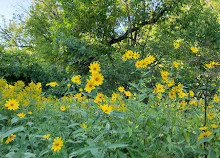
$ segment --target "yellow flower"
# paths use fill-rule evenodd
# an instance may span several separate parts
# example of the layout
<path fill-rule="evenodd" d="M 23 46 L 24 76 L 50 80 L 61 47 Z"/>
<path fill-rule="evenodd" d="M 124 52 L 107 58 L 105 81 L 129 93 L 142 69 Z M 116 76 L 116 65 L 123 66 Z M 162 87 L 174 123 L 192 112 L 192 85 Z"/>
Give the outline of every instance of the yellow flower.
<path fill-rule="evenodd" d="M 77 98 L 79 102 L 82 102 L 82 94 L 80 93 L 78 93 L 74 95 L 73 98 Z"/>
<path fill-rule="evenodd" d="M 97 86 L 104 84 L 103 83 L 104 78 L 102 74 L 98 73 L 92 73 L 92 76 L 90 76 L 90 81 L 91 79 L 94 83 L 96 87 Z"/>
<path fill-rule="evenodd" d="M 118 90 L 121 92 L 125 91 L 124 90 L 124 87 L 120 86 L 119 88 L 118 86 Z"/>
<path fill-rule="evenodd" d="M 219 99 L 216 93 L 213 99 L 215 101 L 219 101 Z"/>
<path fill-rule="evenodd" d="M 154 92 L 157 93 L 161 93 L 165 92 L 164 85 L 159 84 L 158 83 L 154 89 Z"/>
<path fill-rule="evenodd" d="M 1 139 L 1 144 L 3 141 L 3 139 Z"/>
<path fill-rule="evenodd" d="M 220 65 L 218 62 L 210 61 L 210 64 L 205 64 L 206 67 L 210 69 L 215 67 L 215 65 Z"/>
<path fill-rule="evenodd" d="M 195 104 L 193 105 L 197 105 L 197 101 L 196 100 L 192 100 L 188 102 L 190 103 L 188 104 L 192 105 Z"/>
<path fill-rule="evenodd" d="M 149 56 L 144 59 L 148 65 L 149 64 L 150 64 L 154 62 L 155 60 L 156 59 L 152 56 Z"/>
<path fill-rule="evenodd" d="M 125 53 L 122 57 L 122 60 L 125 61 L 127 60 L 127 57 Z"/>
<path fill-rule="evenodd" d="M 203 126 L 205 127 L 200 127 L 199 130 L 201 130 L 205 131 L 208 127 Z"/>
<path fill-rule="evenodd" d="M 174 79 L 172 77 L 169 81 L 168 79 L 168 87 L 170 87 L 174 85 L 175 83 Z M 173 90 L 175 91 L 174 88 Z"/>
<path fill-rule="evenodd" d="M 140 68 L 142 64 L 140 63 L 143 61 L 136 61 L 135 66 L 137 67 L 135 68 Z"/>
<path fill-rule="evenodd" d="M 178 44 L 180 43 L 174 42 L 173 44 L 175 48 L 179 48 L 180 45 Z"/>
<path fill-rule="evenodd" d="M 142 59 L 140 62 L 140 66 L 141 68 L 145 68 L 148 64 L 148 60 L 145 58 L 146 59 Z"/>
<path fill-rule="evenodd" d="M 140 55 L 139 52 L 134 52 L 133 57 L 135 59 L 139 59 Z"/>
<path fill-rule="evenodd" d="M 93 80 L 88 80 L 87 78 L 87 83 L 85 88 L 84 89 L 85 91 L 90 93 L 91 91 L 91 90 L 95 89 L 95 84 Z"/>
<path fill-rule="evenodd" d="M 102 93 L 97 93 L 97 95 L 95 99 L 97 102 L 102 102 L 104 98 L 104 94 Z"/>
<path fill-rule="evenodd" d="M 78 90 L 81 92 L 84 90 L 81 88 Z"/>
<path fill-rule="evenodd" d="M 128 50 L 125 54 L 126 54 L 127 59 L 129 59 L 133 57 L 133 51 L 132 50 Z"/>
<path fill-rule="evenodd" d="M 213 65 L 209 64 L 205 64 L 206 67 L 210 69 L 216 67 Z"/>
<path fill-rule="evenodd" d="M 204 99 L 200 98 L 199 102 L 200 102 L 201 105 L 204 101 Z"/>
<path fill-rule="evenodd" d="M 100 65 L 96 62 L 92 62 L 94 63 L 90 63 L 89 69 L 90 68 L 89 72 L 94 73 L 96 73 L 100 71 L 101 69 L 100 70 Z"/>
<path fill-rule="evenodd" d="M 43 138 L 48 139 L 49 139 L 50 135 L 51 134 L 46 134 L 48 135 L 44 135 Z"/>
<path fill-rule="evenodd" d="M 112 101 L 116 101 L 117 97 L 117 93 L 113 93 L 112 96 Z"/>
<path fill-rule="evenodd" d="M 197 53 L 198 51 L 199 50 L 195 47 L 192 47 L 190 48 L 193 53 Z"/>
<path fill-rule="evenodd" d="M 169 92 L 169 98 L 171 99 L 175 99 L 176 97 L 176 92 L 172 90 Z"/>
<path fill-rule="evenodd" d="M 208 137 L 213 133 L 209 131 L 208 131 L 205 133 L 207 138 Z"/>
<path fill-rule="evenodd" d="M 182 91 L 178 91 L 180 92 L 178 94 L 179 98 L 182 98 L 187 97 L 187 94 Z"/>
<path fill-rule="evenodd" d="M 17 136 L 12 134 L 8 137 L 7 136 L 6 144 L 8 144 L 10 142 L 14 141 L 14 138 Z"/>
<path fill-rule="evenodd" d="M 192 98 L 194 96 L 194 92 L 191 90 L 190 89 L 189 93 Z"/>
<path fill-rule="evenodd" d="M 8 99 L 10 100 L 6 101 L 5 107 L 8 107 L 9 110 L 15 110 L 19 108 L 19 102 L 15 99 Z"/>
<path fill-rule="evenodd" d="M 173 64 L 174 67 L 177 68 L 178 68 L 178 65 L 176 61 L 174 61 Z"/>
<path fill-rule="evenodd" d="M 185 99 L 184 98 L 181 104 L 182 105 L 181 109 L 185 109 L 186 105 Z"/>
<path fill-rule="evenodd" d="M 168 76 L 171 74 L 169 72 L 165 71 L 161 70 L 163 71 L 159 71 L 161 72 L 162 79 L 163 77 L 164 82 L 167 82 L 168 78 Z"/>
<path fill-rule="evenodd" d="M 67 87 L 70 87 L 71 85 L 72 84 L 67 84 Z"/>
<path fill-rule="evenodd" d="M 46 86 L 52 86 L 50 87 L 60 86 L 55 82 L 49 82 L 51 83 L 47 83 Z"/>
<path fill-rule="evenodd" d="M 129 97 L 129 96 L 133 96 L 132 95 L 130 91 L 124 91 L 124 94 Z"/>
<path fill-rule="evenodd" d="M 210 111 L 209 110 L 208 117 L 211 119 L 215 118 L 214 117 L 213 113 Z"/>
<path fill-rule="evenodd" d="M 63 141 L 61 137 L 59 139 L 59 136 L 56 140 L 55 138 L 51 149 L 51 150 L 58 151 L 59 153 L 59 151 L 63 145 Z"/>
<path fill-rule="evenodd" d="M 104 112 L 108 114 L 110 114 L 110 112 L 113 112 L 113 109 L 111 105 L 109 107 L 108 104 L 103 104 L 105 105 L 100 105 L 100 106 L 103 111 Z"/>
<path fill-rule="evenodd" d="M 202 134 L 201 132 L 198 138 L 198 141 L 203 138 L 206 137 L 206 133 L 203 132 Z"/>
<path fill-rule="evenodd" d="M 31 115 L 33 113 L 29 111 L 28 114 Z"/>
<path fill-rule="evenodd" d="M 79 79 L 81 79 L 81 75 L 76 75 L 78 76 L 73 76 L 71 80 L 73 82 L 77 84 L 81 84 L 81 80 Z"/>
<path fill-rule="evenodd" d="M 87 126 L 85 123 L 82 123 L 82 126 L 84 129 L 88 127 Z"/>
<path fill-rule="evenodd" d="M 210 126 L 214 129 L 218 128 L 218 125 L 214 124 L 213 124 Z"/>
<path fill-rule="evenodd" d="M 21 117 L 19 118 L 24 118 L 25 116 L 25 114 L 23 113 L 18 113 L 17 116 Z"/>
<path fill-rule="evenodd" d="M 65 106 L 61 106 L 60 109 L 61 111 L 65 111 L 66 110 Z"/>
<path fill-rule="evenodd" d="M 158 99 L 162 99 L 162 94 L 160 93 L 156 93 L 158 94 L 157 97 Z"/>

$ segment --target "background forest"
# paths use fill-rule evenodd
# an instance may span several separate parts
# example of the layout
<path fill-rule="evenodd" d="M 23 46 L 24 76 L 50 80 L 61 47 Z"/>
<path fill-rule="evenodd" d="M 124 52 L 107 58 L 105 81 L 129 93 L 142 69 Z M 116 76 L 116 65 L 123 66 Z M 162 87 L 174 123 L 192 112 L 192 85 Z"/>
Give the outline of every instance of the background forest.
<path fill-rule="evenodd" d="M 0 27 L 0 100 L 0 140 L 0 157 L 106 157 L 134 158 L 139 157 L 209 157 L 214 158 L 220 156 L 220 101 L 220 3 L 216 0 L 34 0 L 27 15 L 15 15 L 14 19 Z"/>

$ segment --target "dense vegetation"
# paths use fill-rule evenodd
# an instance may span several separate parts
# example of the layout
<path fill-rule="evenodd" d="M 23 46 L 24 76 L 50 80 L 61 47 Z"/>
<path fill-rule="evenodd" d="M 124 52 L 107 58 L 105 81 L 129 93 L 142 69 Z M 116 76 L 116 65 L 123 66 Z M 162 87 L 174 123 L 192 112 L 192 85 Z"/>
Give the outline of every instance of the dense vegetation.
<path fill-rule="evenodd" d="M 35 0 L 32 5 L 27 16 L 19 15 L 7 25 L 0 27 L 1 44 L 0 50 L 0 157 L 14 158 L 21 157 L 29 158 L 36 157 L 98 157 L 118 157 L 123 158 L 132 157 L 207 157 L 214 158 L 220 156 L 220 61 L 220 38 L 219 10 L 218 1 L 192 0 L 161 0 L 157 1 L 135 0 L 78 0 L 74 1 L 66 0 Z"/>

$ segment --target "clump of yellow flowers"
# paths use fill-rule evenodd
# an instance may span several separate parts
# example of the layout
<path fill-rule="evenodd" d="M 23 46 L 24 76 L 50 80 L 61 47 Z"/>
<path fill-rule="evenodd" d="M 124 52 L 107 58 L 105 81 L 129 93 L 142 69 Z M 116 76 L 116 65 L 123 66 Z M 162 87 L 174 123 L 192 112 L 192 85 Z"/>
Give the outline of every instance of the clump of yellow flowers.
<path fill-rule="evenodd" d="M 144 68 L 148 66 L 146 65 L 152 64 L 155 60 L 156 59 L 152 56 L 149 56 L 145 58 L 144 59 L 136 61 L 135 65 L 137 69 L 138 68 Z M 122 60 L 125 61 L 128 59 L 134 58 L 136 60 L 140 58 L 140 56 L 139 52 L 133 52 L 132 50 L 128 50 L 122 57 Z"/>
<path fill-rule="evenodd" d="M 95 90 L 95 86 L 99 86 L 103 84 L 104 77 L 103 76 L 99 71 L 101 70 L 100 66 L 98 62 L 93 62 L 92 64 L 91 62 L 89 68 L 91 69 L 88 71 L 92 73 L 92 75 L 88 77 L 91 79 L 87 79 L 87 83 L 84 89 L 87 92 L 91 92 L 94 88 Z"/>

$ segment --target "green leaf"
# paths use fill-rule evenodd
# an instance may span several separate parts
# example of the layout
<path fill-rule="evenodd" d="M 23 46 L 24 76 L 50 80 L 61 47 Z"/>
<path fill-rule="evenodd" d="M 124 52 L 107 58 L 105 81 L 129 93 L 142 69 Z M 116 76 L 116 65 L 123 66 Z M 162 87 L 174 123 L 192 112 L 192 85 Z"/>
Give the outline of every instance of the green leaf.
<path fill-rule="evenodd" d="M 220 132 L 220 130 L 219 129 L 215 129 L 214 128 L 213 133 L 217 133 Z"/>
<path fill-rule="evenodd" d="M 9 119 L 8 118 L 7 116 L 4 116 L 0 114 L 0 121 L 5 120 Z"/>
<path fill-rule="evenodd" d="M 118 143 L 120 144 L 111 144 L 106 146 L 106 147 L 111 149 L 112 148 L 123 148 L 128 146 L 128 144 L 124 144 Z"/>
<path fill-rule="evenodd" d="M 213 150 L 212 149 L 209 153 L 210 158 L 216 158 L 217 156 L 215 151 Z"/>
<path fill-rule="evenodd" d="M 189 133 L 187 130 L 184 135 L 187 143 L 189 143 L 190 140 Z"/>
<path fill-rule="evenodd" d="M 148 155 L 147 155 L 141 151 L 138 150 L 138 149 L 134 149 L 135 148 L 127 147 L 127 149 L 129 152 L 131 158 L 141 157 L 140 158 L 148 158 Z M 136 153 L 138 153 L 136 154 Z M 138 154 L 138 155 L 137 154 Z"/>
<path fill-rule="evenodd" d="M 38 157 L 39 158 L 40 158 L 46 154 L 47 153 L 52 151 L 47 149 L 42 151 L 41 151 Z"/>
<path fill-rule="evenodd" d="M 96 146 L 87 146 L 89 147 L 82 148 L 78 150 L 71 153 L 70 156 L 71 157 L 77 156 L 82 154 L 88 151 L 91 151 L 91 149 L 93 153 L 97 150 L 101 148 L 102 147 Z"/>
<path fill-rule="evenodd" d="M 123 116 L 127 114 L 124 112 L 119 111 L 115 110 L 112 112 L 111 111 L 111 115 L 114 115 Z"/>
<path fill-rule="evenodd" d="M 140 94 L 139 97 L 140 102 L 141 101 L 145 99 L 147 96 L 146 94 Z"/>
<path fill-rule="evenodd" d="M 12 134 L 16 133 L 17 132 L 24 131 L 24 127 L 22 126 L 15 128 L 4 133 L 0 135 L 0 140 L 5 138 Z"/>
<path fill-rule="evenodd" d="M 201 144 L 201 143 L 208 142 L 213 138 L 213 135 L 211 135 L 211 136 L 207 138 L 203 138 L 197 142 L 196 146 L 197 144 L 197 146 Z"/>
<path fill-rule="evenodd" d="M 145 77 L 150 71 L 146 72 L 141 75 L 141 77 Z"/>
<path fill-rule="evenodd" d="M 129 83 L 131 86 L 137 89 L 139 89 L 137 84 Z"/>
<path fill-rule="evenodd" d="M 220 147 L 220 140 L 216 140 L 216 144 Z"/>
<path fill-rule="evenodd" d="M 167 135 L 166 140 L 167 138 L 168 143 L 171 143 L 171 139 L 170 135 Z"/>
<path fill-rule="evenodd" d="M 73 128 L 78 125 L 80 124 L 76 123 L 73 123 L 73 124 L 66 126 L 69 128 Z"/>
<path fill-rule="evenodd" d="M 13 125 L 13 124 L 18 122 L 19 118 L 17 117 L 13 117 L 15 118 L 11 119 L 11 125 Z"/>
<path fill-rule="evenodd" d="M 195 152 L 201 154 L 206 154 L 207 156 L 208 152 L 208 151 L 203 149 L 199 149 L 197 148 L 192 150 Z"/>
<path fill-rule="evenodd" d="M 117 150 L 117 154 L 119 158 L 126 158 L 126 155 L 122 152 L 119 150 Z"/>
<path fill-rule="evenodd" d="M 26 158 L 35 158 L 36 156 L 37 155 L 29 152 L 26 152 L 26 154 L 25 152 L 23 156 Z"/>
<path fill-rule="evenodd" d="M 110 130 L 111 127 L 109 122 L 107 122 L 106 126 L 106 130 Z"/>
<path fill-rule="evenodd" d="M 206 86 L 202 86 L 197 89 L 199 90 L 206 90 L 207 87 Z"/>

